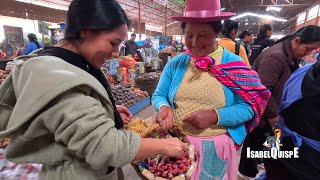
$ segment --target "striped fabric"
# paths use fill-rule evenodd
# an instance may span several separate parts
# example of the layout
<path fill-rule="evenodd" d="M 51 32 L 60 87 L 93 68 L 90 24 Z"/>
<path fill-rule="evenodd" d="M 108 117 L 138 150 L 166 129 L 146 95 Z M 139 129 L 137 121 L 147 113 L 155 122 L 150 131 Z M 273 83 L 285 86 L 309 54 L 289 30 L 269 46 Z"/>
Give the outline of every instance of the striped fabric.
<path fill-rule="evenodd" d="M 199 58 L 192 57 L 195 61 L 195 66 L 202 70 L 211 72 L 216 78 L 218 80 L 227 87 L 242 97 L 251 107 L 255 113 L 255 117 L 250 121 L 246 122 L 246 128 L 247 132 L 251 132 L 258 124 L 260 120 L 266 106 L 269 98 L 271 94 L 264 85 L 263 86 L 257 73 L 249 68 L 243 61 L 236 61 L 223 64 L 215 65 L 215 61 L 212 57 L 208 56 Z M 190 54 L 189 50 L 187 53 Z"/>

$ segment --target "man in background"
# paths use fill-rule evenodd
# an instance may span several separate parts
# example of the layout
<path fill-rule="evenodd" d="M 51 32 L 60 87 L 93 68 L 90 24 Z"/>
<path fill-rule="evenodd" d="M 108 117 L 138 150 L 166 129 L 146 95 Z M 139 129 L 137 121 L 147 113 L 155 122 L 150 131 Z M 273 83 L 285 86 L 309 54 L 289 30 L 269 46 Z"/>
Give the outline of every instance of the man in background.
<path fill-rule="evenodd" d="M 133 58 L 136 52 L 139 48 L 138 44 L 135 42 L 136 36 L 137 35 L 133 33 L 132 35 L 131 33 L 131 38 L 127 41 L 125 43 L 125 55 L 128 56 L 126 55 L 131 55 Z"/>

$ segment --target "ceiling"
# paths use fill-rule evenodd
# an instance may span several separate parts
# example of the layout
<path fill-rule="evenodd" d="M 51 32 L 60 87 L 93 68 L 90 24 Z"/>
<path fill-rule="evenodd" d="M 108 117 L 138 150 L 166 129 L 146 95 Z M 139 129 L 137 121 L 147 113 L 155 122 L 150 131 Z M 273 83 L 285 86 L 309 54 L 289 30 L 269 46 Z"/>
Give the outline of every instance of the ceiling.
<path fill-rule="evenodd" d="M 237 14 L 241 14 L 246 12 L 250 12 L 262 15 L 270 15 L 279 18 L 287 20 L 287 22 L 273 21 L 269 19 L 265 19 L 249 16 L 237 19 L 236 19 L 240 24 L 240 30 L 249 30 L 256 34 L 258 31 L 261 25 L 267 23 L 273 25 L 274 33 L 278 34 L 282 33 L 286 34 L 291 32 L 294 26 L 295 21 L 296 17 L 299 13 L 304 11 L 316 4 L 320 4 L 320 0 L 223 0 L 221 6 L 227 11 L 236 12 Z M 279 12 L 273 11 L 266 12 L 267 7 L 278 7 L 282 9 Z"/>
<path fill-rule="evenodd" d="M 241 14 L 248 12 L 264 15 L 269 15 L 286 20 L 286 22 L 277 21 L 264 18 L 259 18 L 250 16 L 246 16 L 235 20 L 241 23 L 240 24 L 240 30 L 250 30 L 254 33 L 256 33 L 261 25 L 265 23 L 273 24 L 275 33 L 289 33 L 293 26 L 296 15 L 317 3 L 320 3 L 320 0 L 221 0 L 221 7 L 225 8 L 224 11 L 236 12 L 237 14 Z M 163 31 L 167 29 L 168 34 L 180 34 L 180 24 L 170 19 L 171 16 L 180 15 L 183 13 L 183 7 L 176 2 L 179 0 L 117 0 L 132 20 L 138 21 L 139 17 L 139 5 L 141 10 L 140 13 L 141 22 L 146 22 L 146 29 L 157 31 Z M 67 11 L 69 5 L 72 0 L 15 0 L 58 9 Z M 280 12 L 272 11 L 267 12 L 266 8 L 269 6 L 282 8 Z M 167 9 L 165 6 L 167 3 Z"/>

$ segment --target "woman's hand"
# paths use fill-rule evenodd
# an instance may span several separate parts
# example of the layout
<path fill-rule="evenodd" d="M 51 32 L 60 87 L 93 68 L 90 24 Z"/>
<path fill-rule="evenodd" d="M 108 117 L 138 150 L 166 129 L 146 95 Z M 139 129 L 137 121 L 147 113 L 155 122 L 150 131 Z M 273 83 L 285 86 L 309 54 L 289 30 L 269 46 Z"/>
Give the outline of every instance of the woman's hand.
<path fill-rule="evenodd" d="M 116 108 L 117 106 L 117 111 L 118 111 L 122 119 L 124 124 L 127 124 L 132 120 L 133 116 L 126 107 L 121 105 L 117 105 Z"/>
<path fill-rule="evenodd" d="M 204 130 L 208 128 L 213 125 L 216 125 L 218 120 L 218 118 L 217 114 L 215 110 L 201 110 L 203 111 L 199 111 L 192 113 L 186 117 L 186 118 L 182 121 L 187 122 L 192 125 L 195 129 L 202 130 Z"/>
<path fill-rule="evenodd" d="M 167 139 L 164 139 L 163 142 L 163 146 L 164 148 L 162 154 L 168 156 L 173 157 L 177 157 L 181 156 L 186 153 L 189 149 L 189 148 L 186 143 L 181 142 L 178 138 L 171 138 Z"/>
<path fill-rule="evenodd" d="M 171 108 L 167 106 L 162 106 L 160 110 L 157 114 L 156 118 L 156 122 L 159 123 L 161 130 L 168 130 L 172 128 L 173 124 L 173 112 L 172 108 Z"/>

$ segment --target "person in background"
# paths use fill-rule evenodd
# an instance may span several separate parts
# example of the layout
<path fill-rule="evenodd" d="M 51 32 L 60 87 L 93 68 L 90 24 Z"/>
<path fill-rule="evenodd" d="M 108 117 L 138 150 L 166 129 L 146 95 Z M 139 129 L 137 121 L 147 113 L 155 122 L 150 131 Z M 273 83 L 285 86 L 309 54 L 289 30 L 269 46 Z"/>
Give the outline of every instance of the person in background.
<path fill-rule="evenodd" d="M 128 55 L 132 55 L 130 56 L 134 57 L 136 53 L 139 48 L 138 44 L 135 42 L 136 36 L 136 34 L 132 33 L 130 38 L 129 40 L 125 42 L 125 54 L 126 56 Z"/>
<path fill-rule="evenodd" d="M 240 43 L 236 42 L 236 38 L 238 37 L 239 28 L 239 24 L 237 21 L 229 20 L 225 20 L 223 24 L 222 32 L 221 33 L 223 36 L 224 37 L 220 39 L 218 43 L 218 45 L 224 48 L 225 48 L 234 54 L 240 56 L 245 63 L 250 67 L 250 65 L 246 51 L 242 45 Z"/>
<path fill-rule="evenodd" d="M 259 124 L 251 133 L 246 136 L 242 150 L 239 168 L 240 176 L 245 177 L 254 178 L 258 172 L 257 167 L 257 159 L 251 159 L 247 158 L 247 146 L 253 151 L 262 151 L 262 145 L 266 139 L 266 136 L 270 135 L 274 126 L 279 120 L 279 110 L 284 87 L 286 82 L 294 71 L 298 69 L 302 58 L 309 54 L 320 46 L 320 27 L 312 25 L 301 28 L 293 34 L 285 37 L 276 42 L 275 44 L 261 53 L 256 60 L 252 68 L 253 70 L 257 71 L 260 76 L 262 83 L 268 88 L 271 93 L 271 96 L 266 107 L 265 111 Z M 302 118 L 300 122 L 303 122 Z"/>
<path fill-rule="evenodd" d="M 0 87 L 0 138 L 10 137 L 11 141 L 5 151 L 6 158 L 11 162 L 20 163 L 34 163 L 43 164 L 39 179 L 46 180 L 52 179 L 79 180 L 105 179 L 110 180 L 124 179 L 121 168 L 131 162 L 156 156 L 160 154 L 170 156 L 180 156 L 188 151 L 188 146 L 176 138 L 160 139 L 141 138 L 139 134 L 124 129 L 124 124 L 132 117 L 128 109 L 123 106 L 116 106 L 110 87 L 101 69 L 102 65 L 116 53 L 118 53 L 120 43 L 126 38 L 129 25 L 129 18 L 116 0 L 73 0 L 70 5 L 67 15 L 65 38 L 54 47 L 46 47 L 36 55 L 20 56 L 14 60 L 15 66 L 12 72 Z"/>
<path fill-rule="evenodd" d="M 319 131 L 320 127 L 320 117 L 319 113 L 320 95 L 320 61 L 315 64 L 310 64 L 300 68 L 294 72 L 285 85 L 280 108 L 280 120 L 276 127 L 282 131 L 282 137 L 281 142 L 283 146 L 281 147 L 283 151 L 294 151 L 294 148 L 298 148 L 298 158 L 280 159 L 265 159 L 265 166 L 267 179 L 276 180 L 285 180 L 289 179 L 302 180 L 311 180 L 320 179 L 320 167 L 318 164 L 320 161 L 320 135 Z"/>
<path fill-rule="evenodd" d="M 181 55 L 176 56 L 168 62 L 164 69 L 152 99 L 153 106 L 158 111 L 156 119 L 160 124 L 163 129 L 170 129 L 175 125 L 184 133 L 191 144 L 195 146 L 197 160 L 197 167 L 190 180 L 209 179 L 222 179 L 235 180 L 237 177 L 237 158 L 235 144 L 240 145 L 248 132 L 250 132 L 257 124 L 270 95 L 269 91 L 262 85 L 256 72 L 250 69 L 243 61 L 240 57 L 217 45 L 216 39 L 220 34 L 222 27 L 221 20 L 230 18 L 235 13 L 224 12 L 220 12 L 220 0 L 202 0 L 200 4 L 198 0 L 186 0 L 185 16 L 173 17 L 174 21 L 180 21 L 185 37 L 185 43 L 188 48 L 187 52 Z M 206 15 L 202 17 L 202 10 L 207 11 Z"/>
<path fill-rule="evenodd" d="M 259 33 L 257 37 L 254 41 L 254 43 L 251 47 L 252 51 L 251 52 L 250 59 L 250 63 L 252 66 L 256 59 L 263 50 L 268 47 L 274 44 L 275 42 L 275 41 L 270 39 L 272 35 L 272 26 L 268 24 L 265 24 L 260 28 Z"/>
<path fill-rule="evenodd" d="M 248 31 L 243 31 L 239 36 L 239 40 L 240 38 L 239 43 L 244 47 L 248 58 L 249 58 L 251 53 L 250 45 L 251 41 L 252 43 L 253 33 Z"/>
<path fill-rule="evenodd" d="M 35 34 L 31 33 L 28 34 L 29 44 L 28 42 L 22 52 L 23 55 L 27 55 L 33 51 L 38 49 L 43 48 L 43 46 L 42 42 L 38 41 L 37 36 Z"/>
<path fill-rule="evenodd" d="M 250 66 L 250 65 L 246 52 L 245 48 L 239 43 L 234 40 L 238 37 L 239 23 L 235 21 L 231 20 L 225 20 L 223 24 L 222 32 L 221 32 L 224 37 L 218 43 L 218 45 L 226 49 L 235 54 L 240 56 L 248 66 L 249 68 Z"/>

